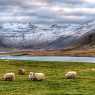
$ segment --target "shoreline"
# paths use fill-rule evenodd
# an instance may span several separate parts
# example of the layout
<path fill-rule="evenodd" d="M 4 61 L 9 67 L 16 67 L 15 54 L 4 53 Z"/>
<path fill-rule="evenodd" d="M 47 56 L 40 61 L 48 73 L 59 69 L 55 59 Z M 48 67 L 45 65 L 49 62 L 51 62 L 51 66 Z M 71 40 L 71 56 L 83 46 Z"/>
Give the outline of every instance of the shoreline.
<path fill-rule="evenodd" d="M 84 57 L 95 57 L 95 49 L 77 49 L 73 50 L 75 49 L 69 50 L 27 50 L 29 49 L 23 50 L 24 49 L 20 50 L 13 50 L 7 51 L 6 49 L 4 53 L 4 50 L 0 52 L 0 55 L 15 55 L 20 56 L 24 55 L 33 56 L 69 56 L 73 57 L 71 56 Z"/>

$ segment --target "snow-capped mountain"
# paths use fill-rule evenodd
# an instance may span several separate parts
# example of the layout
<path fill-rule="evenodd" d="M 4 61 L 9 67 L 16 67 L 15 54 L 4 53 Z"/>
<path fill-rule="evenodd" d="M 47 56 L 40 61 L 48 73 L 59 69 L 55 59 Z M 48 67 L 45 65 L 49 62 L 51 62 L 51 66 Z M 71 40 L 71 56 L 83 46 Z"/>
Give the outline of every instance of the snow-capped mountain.
<path fill-rule="evenodd" d="M 40 49 L 63 49 L 69 47 L 77 46 L 79 44 L 83 43 L 83 40 L 81 39 L 87 38 L 86 41 L 89 37 L 90 35 L 90 38 L 92 34 L 95 33 L 95 21 L 91 21 L 93 22 L 89 22 L 85 24 L 65 24 L 61 25 L 55 24 L 47 26 L 45 26 L 33 25 L 33 24 L 29 22 L 25 23 L 16 23 L 18 22 L 14 23 L 13 22 L 11 23 L 1 23 L 0 28 L 0 46 L 2 47 L 6 47 L 23 48 Z"/>

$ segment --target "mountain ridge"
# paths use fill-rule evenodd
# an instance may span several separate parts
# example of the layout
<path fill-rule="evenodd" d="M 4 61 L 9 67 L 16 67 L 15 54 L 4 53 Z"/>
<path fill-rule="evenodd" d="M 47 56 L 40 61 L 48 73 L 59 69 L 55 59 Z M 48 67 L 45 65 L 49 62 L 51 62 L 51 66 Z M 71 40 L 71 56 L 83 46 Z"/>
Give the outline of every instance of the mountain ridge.
<path fill-rule="evenodd" d="M 48 50 L 57 49 L 61 49 L 79 47 L 77 46 L 82 47 L 84 45 L 92 43 L 94 44 L 95 38 L 94 40 L 95 32 L 95 21 L 92 21 L 85 24 L 67 24 L 61 25 L 55 24 L 45 27 L 41 27 L 34 25 L 33 24 L 29 22 L 30 23 L 5 23 L 1 24 L 0 29 L 0 47 L 11 48 L 17 48 L 28 49 L 26 48 L 35 49 L 44 49 Z"/>

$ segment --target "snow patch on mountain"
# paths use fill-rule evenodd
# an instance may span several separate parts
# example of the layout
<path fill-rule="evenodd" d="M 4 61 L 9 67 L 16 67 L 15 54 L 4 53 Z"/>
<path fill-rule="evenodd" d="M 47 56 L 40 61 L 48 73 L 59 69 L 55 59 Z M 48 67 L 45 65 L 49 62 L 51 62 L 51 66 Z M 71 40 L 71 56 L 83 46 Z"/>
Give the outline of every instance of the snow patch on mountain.
<path fill-rule="evenodd" d="M 60 46 L 65 46 L 66 43 L 68 43 L 68 46 L 71 42 L 72 41 L 72 43 L 74 39 L 79 39 L 79 38 L 87 33 L 95 32 L 95 21 L 91 21 L 93 22 L 89 22 L 84 24 L 62 24 L 64 25 L 55 24 L 48 26 L 43 26 L 33 25 L 33 24 L 29 22 L 25 23 L 17 23 L 13 22 L 9 23 L 2 23 L 0 26 L 0 39 L 1 43 L 5 45 L 6 46 L 19 47 L 29 46 L 33 47 L 37 45 L 40 49 L 40 47 L 43 43 L 44 45 L 43 49 L 44 47 L 45 49 L 45 44 L 47 48 L 49 44 L 52 45 L 52 44 L 49 43 L 55 42 L 54 43 L 55 43 L 59 41 L 59 38 L 61 42 L 58 43 L 63 43 Z M 53 46 L 58 47 L 58 46 L 55 46 L 59 44 L 54 45 L 53 43 L 53 45 Z M 65 47 L 61 47 L 63 48 Z M 71 38 L 71 41 L 70 40 Z"/>

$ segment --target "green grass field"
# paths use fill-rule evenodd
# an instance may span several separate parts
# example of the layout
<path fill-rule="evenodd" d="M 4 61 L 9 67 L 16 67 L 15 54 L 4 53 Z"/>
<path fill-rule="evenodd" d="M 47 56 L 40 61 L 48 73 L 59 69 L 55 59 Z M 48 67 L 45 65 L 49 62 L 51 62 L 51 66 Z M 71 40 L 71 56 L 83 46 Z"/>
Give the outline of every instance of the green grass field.
<path fill-rule="evenodd" d="M 0 80 L 0 95 L 95 95 L 95 64 L 85 63 L 80 63 L 56 62 L 40 62 L 22 61 L 13 61 L 1 60 L 0 63 L 0 78 L 2 78 L 3 74 L 7 73 L 8 72 L 15 72 L 16 74 L 16 80 L 14 81 L 6 81 Z M 30 71 L 38 72 L 42 72 L 46 74 L 47 78 L 46 80 L 42 81 L 32 81 L 28 80 L 28 75 Z M 72 71 L 70 70 L 74 70 L 78 72 L 78 78 L 74 80 L 70 79 L 66 79 L 64 78 L 64 74 L 68 71 Z M 26 71 L 26 75 L 18 75 L 18 69 L 22 67 L 23 69 L 24 67 Z"/>

